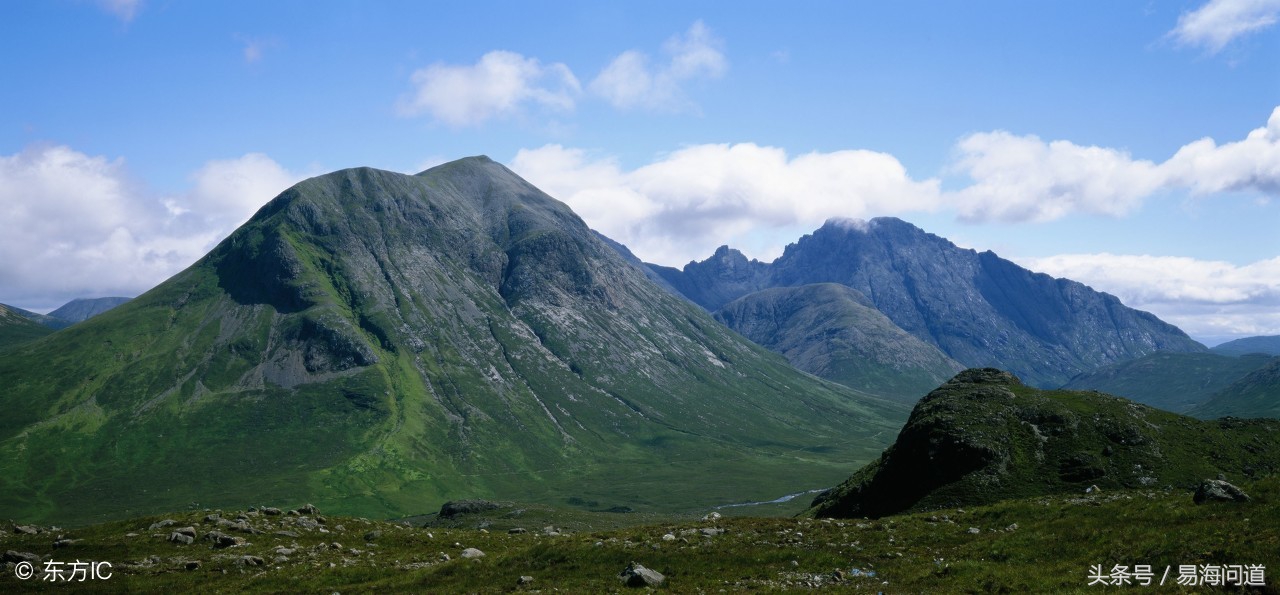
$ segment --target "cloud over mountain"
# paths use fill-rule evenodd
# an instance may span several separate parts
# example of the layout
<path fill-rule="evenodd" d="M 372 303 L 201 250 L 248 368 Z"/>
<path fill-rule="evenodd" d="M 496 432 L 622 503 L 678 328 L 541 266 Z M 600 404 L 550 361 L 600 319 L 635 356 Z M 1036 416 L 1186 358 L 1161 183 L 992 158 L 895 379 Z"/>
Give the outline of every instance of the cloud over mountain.
<path fill-rule="evenodd" d="M 35 308 L 52 308 L 74 297 L 89 295 L 135 295 L 192 263 L 276 194 L 303 176 L 288 171 L 265 155 L 252 153 L 235 159 L 210 161 L 191 175 L 192 188 L 175 196 L 158 196 L 132 180 L 124 160 L 88 155 L 66 146 L 32 146 L 14 155 L 0 156 L 0 203 L 7 215 L 0 220 L 0 252 L 7 256 L 0 261 L 0 284 L 9 290 L 4 299 Z"/>

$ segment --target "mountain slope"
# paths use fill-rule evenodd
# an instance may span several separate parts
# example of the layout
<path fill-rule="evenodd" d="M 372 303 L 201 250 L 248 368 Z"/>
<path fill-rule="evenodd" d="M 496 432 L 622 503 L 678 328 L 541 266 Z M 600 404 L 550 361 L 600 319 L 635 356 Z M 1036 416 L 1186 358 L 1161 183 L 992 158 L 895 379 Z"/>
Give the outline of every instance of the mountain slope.
<path fill-rule="evenodd" d="M 1165 410 L 1185 414 L 1193 408 L 1204 403 L 1227 386 L 1266 364 L 1270 358 L 1264 355 L 1254 354 L 1235 357 L 1213 353 L 1178 353 L 1158 352 L 1140 358 L 1103 367 L 1076 377 L 1061 388 L 1072 390 L 1095 390 L 1122 397 Z"/>
<path fill-rule="evenodd" d="M 17 309 L 0 303 L 0 350 L 2 350 L 38 339 L 53 332 L 53 329 L 43 325 L 23 315 Z"/>
<path fill-rule="evenodd" d="M 1044 391 L 1025 386 L 1011 374 L 993 369 L 973 369 L 964 371 L 920 401 L 894 443 L 877 461 L 861 469 L 845 482 L 814 500 L 813 513 L 819 516 L 848 517 L 878 517 L 899 512 L 990 503 L 1006 499 L 1057 493 L 1083 493 L 1093 485 L 1103 489 L 1174 486 L 1187 489 L 1222 472 L 1231 478 L 1258 478 L 1280 472 L 1280 420 L 1225 420 L 1208 422 L 1170 413 L 1100 393 L 1072 391 Z"/>
<path fill-rule="evenodd" d="M 1215 418 L 1229 416 L 1247 418 L 1280 418 L 1280 356 L 1270 359 L 1262 366 L 1213 395 L 1207 402 L 1191 410 L 1188 414 L 1203 418 Z"/>
<path fill-rule="evenodd" d="M 934 347 L 917 339 L 896 326 L 857 291 L 841 285 L 827 283 L 764 290 L 749 294 L 726 305 L 714 314 L 717 319 L 754 342 L 783 355 L 797 368 L 860 390 L 911 403 L 964 368 Z"/>
<path fill-rule="evenodd" d="M 868 222 L 833 220 L 786 248 L 783 255 L 770 264 L 747 260 L 741 253 L 722 247 L 709 260 L 687 264 L 682 270 L 656 266 L 652 269 L 692 300 L 713 312 L 732 300 L 761 289 L 836 282 L 859 291 L 899 327 L 965 365 L 1007 368 L 1036 386 L 1059 386 L 1083 371 L 1159 351 L 1199 352 L 1206 349 L 1181 331 L 1150 314 L 1125 307 L 1116 298 L 1076 282 L 1033 273 L 991 253 L 964 249 L 896 218 L 877 218 Z"/>
<path fill-rule="evenodd" d="M 1274 356 L 1280 356 L 1280 336 L 1257 336 L 1238 339 L 1221 344 L 1211 348 L 1212 352 L 1224 355 L 1242 355 L 1250 353 L 1261 353 Z"/>
<path fill-rule="evenodd" d="M 131 298 L 122 297 L 105 297 L 101 298 L 78 298 L 69 302 L 49 313 L 50 317 L 66 321 L 71 323 L 80 322 L 109 310 L 126 302 Z"/>
<path fill-rule="evenodd" d="M 447 498 L 506 495 L 603 507 L 666 508 L 771 497 L 837 480 L 841 459 L 871 459 L 905 416 L 906 409 L 800 373 L 778 357 L 738 337 L 696 307 L 653 284 L 602 242 L 569 209 L 487 158 L 468 158 L 410 176 L 363 168 L 308 179 L 281 194 L 196 264 L 138 298 L 0 360 L 0 405 L 9 414 L 0 420 L 0 508 L 14 517 L 91 520 L 180 505 L 312 500 L 335 511 L 383 516 L 432 510 Z"/>

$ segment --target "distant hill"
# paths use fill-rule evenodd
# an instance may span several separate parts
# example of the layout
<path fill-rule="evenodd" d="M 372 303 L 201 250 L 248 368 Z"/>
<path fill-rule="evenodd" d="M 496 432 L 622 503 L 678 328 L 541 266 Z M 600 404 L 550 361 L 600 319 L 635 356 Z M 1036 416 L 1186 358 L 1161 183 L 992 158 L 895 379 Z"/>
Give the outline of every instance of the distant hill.
<path fill-rule="evenodd" d="M 28 316 L 22 313 L 35 314 L 3 304 L 0 304 L 0 351 L 35 340 L 52 333 L 52 329 L 33 320 Z"/>
<path fill-rule="evenodd" d="M 855 289 L 900 328 L 966 366 L 992 366 L 1011 370 L 1035 386 L 1057 387 L 1083 372 L 1160 351 L 1203 352 L 1207 348 L 1153 315 L 1124 306 L 1118 299 L 1074 281 L 1031 272 L 992 253 L 965 249 L 898 219 L 881 217 L 867 222 L 833 220 L 786 248 L 783 255 L 770 264 L 748 259 L 738 251 L 722 246 L 706 261 L 689 263 L 681 269 L 649 266 L 689 299 L 714 312 L 733 300 L 764 289 L 834 282 Z"/>
<path fill-rule="evenodd" d="M 1270 358 L 1260 354 L 1242 355 L 1238 357 L 1213 353 L 1180 353 L 1158 352 L 1134 360 L 1113 364 L 1075 377 L 1061 388 L 1075 390 L 1097 390 L 1177 413 L 1188 414 L 1190 410 L 1208 401 L 1212 396 L 1251 372 L 1265 365 Z"/>
<path fill-rule="evenodd" d="M 1254 336 L 1233 340 L 1211 348 L 1213 352 L 1225 355 L 1241 355 L 1249 353 L 1261 353 L 1274 356 L 1280 355 L 1280 336 Z"/>
<path fill-rule="evenodd" d="M 799 369 L 853 388 L 909 403 L 914 402 L 963 368 L 932 345 L 919 340 L 896 326 L 861 293 L 842 285 L 827 283 L 790 287 L 772 288 L 752 293 L 731 302 L 715 313 L 716 318 L 747 338 L 784 356 Z"/>
<path fill-rule="evenodd" d="M 870 460 L 883 449 L 909 408 L 797 371 L 783 359 L 733 333 L 697 306 L 659 287 L 598 238 L 572 210 L 488 158 L 474 157 L 441 165 L 415 176 L 366 168 L 346 169 L 306 180 L 280 194 L 197 263 L 129 302 L 43 339 L 5 352 L 0 371 L 0 509 L 7 517 L 72 524 L 184 507 L 228 507 L 270 502 L 312 502 L 328 510 L 383 518 L 436 510 L 446 499 L 504 496 L 592 509 L 679 510 L 774 497 L 839 481 L 849 460 Z"/>
<path fill-rule="evenodd" d="M 1280 356 L 1267 361 L 1264 365 L 1216 393 L 1209 401 L 1191 411 L 1190 414 L 1203 418 L 1214 418 L 1228 416 L 1247 418 L 1280 418 Z"/>
<path fill-rule="evenodd" d="M 48 316 L 73 323 L 80 322 L 109 310 L 130 300 L 130 298 L 122 297 L 105 297 L 101 298 L 77 298 L 50 312 Z"/>
<path fill-rule="evenodd" d="M 4 306 L 13 312 L 29 320 L 51 329 L 57 330 L 68 327 L 72 322 L 58 318 L 53 317 L 49 315 L 41 314 L 13 306 Z"/>
<path fill-rule="evenodd" d="M 1046 391 L 1025 386 L 1011 374 L 996 369 L 966 370 L 919 401 L 893 445 L 878 459 L 814 501 L 812 513 L 823 517 L 879 517 L 900 512 L 985 504 L 1007 499 L 1058 493 L 1083 493 L 1093 485 L 1105 489 L 1173 486 L 1190 490 L 1200 481 L 1223 473 L 1230 479 L 1254 479 L 1280 472 L 1280 420 L 1235 420 L 1201 421 L 1100 393 L 1080 391 Z"/>

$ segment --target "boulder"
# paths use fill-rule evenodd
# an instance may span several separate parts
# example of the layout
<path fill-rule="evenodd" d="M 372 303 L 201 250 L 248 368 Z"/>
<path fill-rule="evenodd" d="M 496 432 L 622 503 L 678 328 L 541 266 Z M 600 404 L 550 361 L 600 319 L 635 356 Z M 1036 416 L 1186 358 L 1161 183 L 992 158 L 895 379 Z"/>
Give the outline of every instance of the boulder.
<path fill-rule="evenodd" d="M 484 500 L 473 499 L 471 500 L 459 500 L 446 502 L 440 509 L 439 516 L 443 518 L 450 518 L 458 515 L 467 514 L 471 514 L 499 508 L 498 504 Z"/>
<path fill-rule="evenodd" d="M 484 557 L 486 553 L 476 548 L 467 548 L 462 551 L 461 556 L 463 558 L 471 559 Z"/>
<path fill-rule="evenodd" d="M 1238 487 L 1222 479 L 1206 479 L 1198 487 L 1193 497 L 1195 504 L 1203 504 L 1210 501 L 1227 501 L 1242 502 L 1249 501 L 1249 496 Z"/>
<path fill-rule="evenodd" d="M 637 563 L 632 562 L 617 576 L 626 586 L 633 587 L 657 587 L 663 585 L 665 581 L 665 576 L 658 572 L 647 568 Z"/>

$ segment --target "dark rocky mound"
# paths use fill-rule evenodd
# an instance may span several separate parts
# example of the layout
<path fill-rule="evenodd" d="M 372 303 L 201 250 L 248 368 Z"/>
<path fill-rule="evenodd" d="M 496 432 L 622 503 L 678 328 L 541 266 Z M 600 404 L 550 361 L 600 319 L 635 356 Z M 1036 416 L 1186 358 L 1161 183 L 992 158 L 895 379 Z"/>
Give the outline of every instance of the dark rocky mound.
<path fill-rule="evenodd" d="M 1194 489 L 1204 477 L 1220 475 L 1255 478 L 1280 471 L 1280 421 L 1227 419 L 1205 422 L 1092 391 L 1045 391 L 1026 386 L 1010 373 L 988 368 L 963 371 L 919 401 L 894 444 L 878 459 L 835 488 L 816 497 L 811 512 L 822 517 L 878 517 L 900 512 L 989 503 L 1005 499 L 1056 493 L 1083 492 L 1091 486 L 1110 488 L 1165 487 Z"/>

